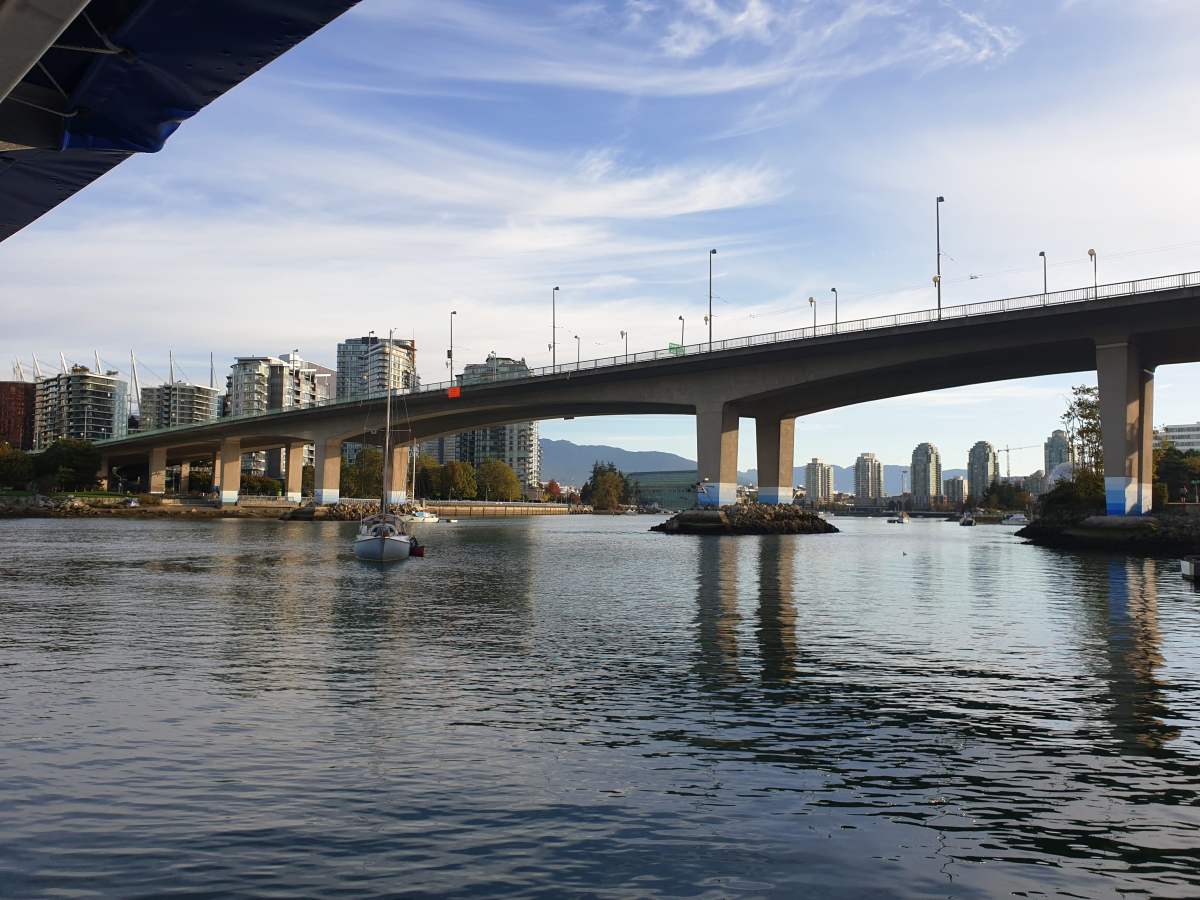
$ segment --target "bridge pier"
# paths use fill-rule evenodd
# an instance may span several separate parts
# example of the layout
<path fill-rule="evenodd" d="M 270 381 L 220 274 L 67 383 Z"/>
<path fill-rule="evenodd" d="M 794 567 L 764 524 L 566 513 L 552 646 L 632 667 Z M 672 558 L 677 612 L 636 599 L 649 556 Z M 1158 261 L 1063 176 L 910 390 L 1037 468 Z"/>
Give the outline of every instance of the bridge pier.
<path fill-rule="evenodd" d="M 305 442 L 289 442 L 286 447 L 286 474 L 285 495 L 287 500 L 297 502 L 301 500 Z"/>
<path fill-rule="evenodd" d="M 795 418 L 756 417 L 757 458 L 759 487 L 758 494 L 759 502 L 771 504 L 790 504 L 792 500 L 794 457 L 794 436 Z"/>
<path fill-rule="evenodd" d="M 405 444 L 392 446 L 392 458 L 388 462 L 388 475 L 387 498 L 389 504 L 400 504 L 407 501 L 407 475 L 410 452 L 410 446 Z"/>
<path fill-rule="evenodd" d="M 96 478 L 102 490 L 109 490 L 110 464 L 108 458 L 102 456 Z"/>
<path fill-rule="evenodd" d="M 336 504 L 339 499 L 342 438 L 319 439 L 315 440 L 315 474 L 314 485 L 315 500 L 318 505 Z"/>
<path fill-rule="evenodd" d="M 163 495 L 166 491 L 166 447 L 151 448 L 149 462 L 149 488 L 148 492 L 152 495 Z"/>
<path fill-rule="evenodd" d="M 189 493 L 190 467 L 190 462 L 185 461 L 180 464 L 180 470 L 179 483 L 177 489 L 177 493 L 181 495 Z"/>
<path fill-rule="evenodd" d="M 1140 348 L 1135 344 L 1126 342 L 1096 344 L 1096 359 L 1104 465 L 1104 476 L 1107 514 L 1111 516 L 1138 516 L 1151 514 L 1153 503 L 1153 431 L 1152 416 L 1154 371 L 1142 365 Z"/>
<path fill-rule="evenodd" d="M 240 490 L 241 472 L 241 438 L 225 438 L 221 440 L 220 457 L 220 503 L 225 504 L 236 504 Z"/>
<path fill-rule="evenodd" d="M 726 403 L 707 409 L 696 408 L 698 477 L 700 481 L 698 500 L 699 507 L 716 507 L 736 503 L 738 439 L 739 416 Z"/>

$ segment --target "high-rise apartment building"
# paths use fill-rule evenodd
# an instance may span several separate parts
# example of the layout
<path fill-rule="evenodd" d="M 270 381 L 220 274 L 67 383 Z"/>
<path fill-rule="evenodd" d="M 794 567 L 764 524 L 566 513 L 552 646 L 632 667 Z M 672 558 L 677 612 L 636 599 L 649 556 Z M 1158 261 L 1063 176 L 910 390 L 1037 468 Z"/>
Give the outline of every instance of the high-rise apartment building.
<path fill-rule="evenodd" d="M 370 396 L 387 392 L 387 376 L 389 365 L 392 372 L 392 388 L 394 392 L 413 390 L 419 385 L 415 363 L 416 346 L 413 340 L 393 339 L 382 338 L 372 335 L 347 339 L 337 345 L 336 391 L 329 396 L 344 398 L 363 395 Z"/>
<path fill-rule="evenodd" d="M 303 360 L 296 351 L 280 357 L 242 357 L 237 359 L 227 380 L 228 414 L 233 417 L 256 414 L 272 409 L 312 407 L 327 401 L 330 382 L 334 374 L 332 370 Z M 242 473 L 260 475 L 265 474 L 278 478 L 285 473 L 285 455 L 281 449 L 243 454 Z M 305 448 L 304 465 L 313 465 L 315 452 L 310 444 Z"/>
<path fill-rule="evenodd" d="M 1046 473 L 1041 470 L 1039 470 L 1024 478 L 1024 488 L 1031 496 L 1035 498 L 1046 492 Z"/>
<path fill-rule="evenodd" d="M 126 436 L 128 430 L 129 398 L 128 384 L 117 377 L 119 373 L 113 370 L 104 373 L 92 372 L 86 366 L 74 365 L 70 372 L 42 379 L 35 385 L 34 449 L 45 449 L 61 438 L 72 438 L 96 442 Z"/>
<path fill-rule="evenodd" d="M 961 506 L 965 501 L 968 494 L 968 481 L 961 476 L 957 476 L 943 481 L 943 494 L 948 504 Z"/>
<path fill-rule="evenodd" d="M 36 386 L 33 382 L 15 381 L 11 382 L 0 382 L 0 443 L 7 443 L 13 448 L 25 451 L 33 450 L 36 395 Z"/>
<path fill-rule="evenodd" d="M 939 450 L 929 442 L 920 443 L 914 450 L 911 459 L 911 496 L 914 507 L 918 509 L 928 509 L 941 498 L 942 478 L 942 468 Z"/>
<path fill-rule="evenodd" d="M 999 473 L 998 456 L 992 444 L 985 441 L 979 441 L 969 450 L 967 480 L 972 495 L 978 499 L 982 498 L 992 484 L 999 481 Z"/>
<path fill-rule="evenodd" d="M 442 464 L 452 461 L 467 462 L 477 469 L 481 463 L 489 459 L 504 462 L 510 466 L 518 477 L 523 490 L 536 488 L 540 482 L 541 456 L 538 421 L 531 421 L 475 430 L 435 439 L 421 443 L 417 451 L 427 454 Z M 524 359 L 518 360 L 489 354 L 486 362 L 466 365 L 462 373 L 455 376 L 455 381 L 462 386 L 526 376 L 530 371 Z"/>
<path fill-rule="evenodd" d="M 855 463 L 854 475 L 855 485 L 855 497 L 857 501 L 875 499 L 884 496 L 883 483 L 883 467 L 873 453 L 861 453 Z"/>
<path fill-rule="evenodd" d="M 811 462 L 805 466 L 806 475 L 805 479 L 806 499 L 811 506 L 821 502 L 829 502 L 833 495 L 833 470 L 832 466 L 825 464 L 822 458 L 813 458 Z"/>
<path fill-rule="evenodd" d="M 216 389 L 178 381 L 173 383 L 141 388 L 137 431 L 141 432 L 150 431 L 182 425 L 191 425 L 214 420 L 220 416 L 221 406 L 220 394 Z"/>
<path fill-rule="evenodd" d="M 414 340 L 381 338 L 371 334 L 363 337 L 347 339 L 337 345 L 336 377 L 335 392 L 329 397 L 380 396 L 387 392 L 389 384 L 389 369 L 391 376 L 390 385 L 394 393 L 411 391 L 419 387 L 419 378 L 416 373 L 415 359 L 416 349 Z M 364 445 L 360 442 L 347 441 L 342 444 L 342 454 L 352 464 Z"/>
<path fill-rule="evenodd" d="M 1049 473 L 1057 466 L 1070 461 L 1071 455 L 1069 441 L 1066 432 L 1060 429 L 1054 431 L 1044 444 L 1044 472 Z"/>

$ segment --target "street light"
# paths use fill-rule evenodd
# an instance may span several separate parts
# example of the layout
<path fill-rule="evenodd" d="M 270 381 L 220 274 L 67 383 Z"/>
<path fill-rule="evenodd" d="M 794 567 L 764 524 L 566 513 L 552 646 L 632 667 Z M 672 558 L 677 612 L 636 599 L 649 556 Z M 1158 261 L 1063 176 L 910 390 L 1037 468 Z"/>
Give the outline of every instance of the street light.
<path fill-rule="evenodd" d="M 450 381 L 454 382 L 453 346 L 453 330 L 454 316 L 456 315 L 456 311 L 452 311 L 450 315 L 450 346 L 448 352 L 448 358 L 450 370 Z"/>
<path fill-rule="evenodd" d="M 712 349 L 712 257 L 717 254 L 717 249 L 711 249 L 709 256 L 709 303 L 708 316 L 706 320 L 708 325 L 709 337 L 709 353 Z"/>
<path fill-rule="evenodd" d="M 937 253 L 937 258 L 936 277 L 934 281 L 937 288 L 937 296 L 938 318 L 941 319 L 940 258 L 940 204 L 944 202 L 944 197 L 938 196 L 936 199 L 935 210 Z"/>
<path fill-rule="evenodd" d="M 1098 258 L 1095 249 L 1089 249 L 1088 254 L 1093 263 L 1094 273 L 1094 299 L 1098 297 L 1098 273 L 1097 264 Z"/>
<path fill-rule="evenodd" d="M 1046 303 L 1048 298 L 1047 265 L 1047 259 L 1045 251 L 1040 251 L 1039 255 L 1043 260 L 1043 273 L 1044 277 L 1043 298 L 1044 305 Z"/>
<path fill-rule="evenodd" d="M 817 323 L 817 312 L 816 301 L 814 297 L 810 296 L 808 300 L 813 311 L 814 319 L 814 337 L 816 333 Z"/>
<path fill-rule="evenodd" d="M 575 338 L 577 342 L 577 370 L 579 370 L 581 357 L 581 348 L 580 337 L 576 334 Z"/>
<path fill-rule="evenodd" d="M 552 340 L 551 344 L 552 358 L 552 368 L 556 366 L 556 341 L 557 337 L 556 326 L 556 294 L 560 288 L 556 285 L 552 291 Z"/>
<path fill-rule="evenodd" d="M 622 331 L 619 333 L 625 342 L 625 359 L 626 365 L 628 362 L 628 332 Z"/>
<path fill-rule="evenodd" d="M 680 342 L 681 348 L 684 344 L 684 334 L 685 322 L 684 318 L 681 314 L 678 318 L 681 323 L 681 340 Z"/>
<path fill-rule="evenodd" d="M 835 296 L 835 334 L 837 330 L 838 320 L 838 292 L 836 288 L 831 288 L 831 292 L 833 292 Z"/>

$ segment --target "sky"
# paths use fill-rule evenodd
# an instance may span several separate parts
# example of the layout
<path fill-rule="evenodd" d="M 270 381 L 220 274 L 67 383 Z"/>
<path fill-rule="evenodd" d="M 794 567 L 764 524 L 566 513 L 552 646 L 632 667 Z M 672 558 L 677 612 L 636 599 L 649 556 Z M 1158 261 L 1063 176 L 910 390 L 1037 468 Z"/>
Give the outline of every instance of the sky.
<path fill-rule="evenodd" d="M 1041 0 L 863 0 L 783 3 L 770 0 L 633 0 L 573 3 L 364 0 L 360 5 L 182 125 L 160 153 L 138 155 L 0 246 L 4 364 L 101 359 L 125 371 L 132 351 L 147 382 L 166 375 L 169 351 L 186 377 L 207 384 L 210 352 L 222 381 L 234 356 L 291 351 L 332 367 L 338 340 L 393 328 L 418 342 L 418 369 L 425 382 L 443 381 L 452 309 L 456 363 L 482 361 L 490 351 L 541 365 L 550 363 L 551 289 L 557 285 L 558 358 L 601 357 L 631 351 L 660 348 L 678 339 L 682 314 L 688 342 L 702 339 L 712 248 L 716 339 L 799 327 L 833 317 L 831 287 L 838 288 L 839 319 L 934 306 L 935 197 L 941 195 L 943 302 L 953 305 L 1041 291 L 1043 250 L 1050 290 L 1091 284 L 1088 248 L 1096 249 L 1101 283 L 1200 269 L 1200 119 L 1200 5 L 1182 0 Z M 961 467 L 977 439 L 1009 447 L 1014 475 L 1042 468 L 1042 443 L 1058 423 L 1072 384 L 1095 383 L 1094 372 L 983 385 L 867 403 L 798 420 L 795 457 L 849 465 L 861 451 L 904 465 L 919 441 L 938 445 L 946 468 Z M 696 456 L 691 417 L 614 417 L 542 422 L 542 436 Z M 1200 364 L 1160 368 L 1156 379 L 1155 423 L 1200 421 Z M 753 423 L 744 422 L 738 468 L 755 467 Z"/>

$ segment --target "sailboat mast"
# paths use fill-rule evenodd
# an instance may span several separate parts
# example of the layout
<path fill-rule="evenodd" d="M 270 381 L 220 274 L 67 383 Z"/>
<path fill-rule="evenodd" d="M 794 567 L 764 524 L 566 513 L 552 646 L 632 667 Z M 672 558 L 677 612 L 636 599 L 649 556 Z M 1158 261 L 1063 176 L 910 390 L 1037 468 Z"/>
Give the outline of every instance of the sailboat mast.
<path fill-rule="evenodd" d="M 388 498 L 388 472 L 390 452 L 390 420 L 392 389 L 392 375 L 391 356 L 393 328 L 389 333 L 388 344 L 385 351 L 387 376 L 385 427 L 383 470 L 383 479 L 381 505 L 381 514 L 387 512 Z"/>

